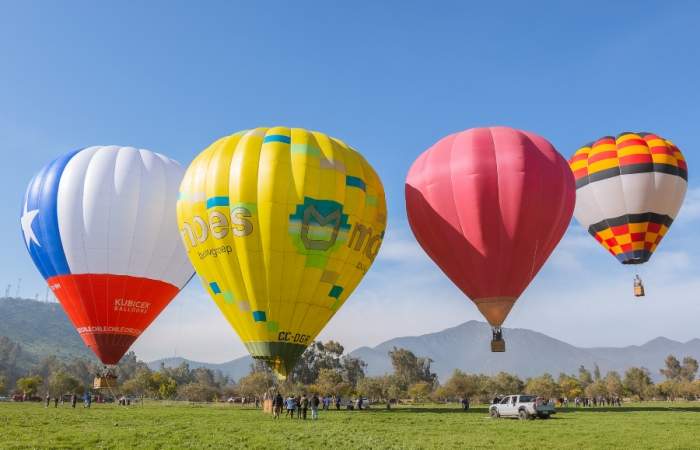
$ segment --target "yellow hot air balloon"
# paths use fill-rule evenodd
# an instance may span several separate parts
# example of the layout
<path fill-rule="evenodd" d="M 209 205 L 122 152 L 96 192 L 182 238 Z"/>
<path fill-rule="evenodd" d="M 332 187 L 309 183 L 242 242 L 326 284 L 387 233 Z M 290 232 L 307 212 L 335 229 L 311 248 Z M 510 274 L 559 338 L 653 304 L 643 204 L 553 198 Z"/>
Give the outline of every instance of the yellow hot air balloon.
<path fill-rule="evenodd" d="M 318 334 L 356 287 L 373 262 L 380 248 L 386 224 L 386 203 L 383 187 L 377 174 L 359 153 L 341 141 L 321 133 L 297 128 L 275 127 L 244 130 L 218 140 L 197 156 L 189 167 L 181 184 L 177 208 L 178 221 L 183 241 L 191 261 L 207 290 L 254 358 L 266 361 L 281 378 L 285 378 L 307 346 Z"/>

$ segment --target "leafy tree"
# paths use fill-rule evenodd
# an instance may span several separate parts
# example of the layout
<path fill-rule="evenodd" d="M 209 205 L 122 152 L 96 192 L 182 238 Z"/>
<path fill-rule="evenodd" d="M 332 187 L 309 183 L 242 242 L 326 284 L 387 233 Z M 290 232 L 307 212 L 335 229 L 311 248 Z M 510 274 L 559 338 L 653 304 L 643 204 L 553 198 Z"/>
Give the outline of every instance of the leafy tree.
<path fill-rule="evenodd" d="M 21 345 L 17 343 L 5 336 L 0 336 L 0 372 L 6 379 L 6 383 L 8 386 L 15 382 L 15 380 L 21 376 L 22 372 L 20 368 L 20 362 L 22 358 L 23 352 Z"/>
<path fill-rule="evenodd" d="M 684 357 L 680 371 L 680 378 L 686 381 L 692 382 L 695 378 L 698 371 L 698 361 L 691 357 L 687 356 Z"/>
<path fill-rule="evenodd" d="M 32 396 L 36 394 L 43 381 L 41 376 L 36 375 L 34 376 L 30 376 L 19 378 L 16 383 L 17 389 L 27 396 Z"/>
<path fill-rule="evenodd" d="M 200 384 L 217 388 L 219 387 L 217 382 L 215 373 L 211 369 L 200 367 L 195 369 L 190 372 L 190 378 L 192 382 Z"/>
<path fill-rule="evenodd" d="M 581 397 L 584 392 L 580 382 L 576 377 L 570 376 L 564 373 L 560 374 L 558 382 L 560 391 L 563 396 L 569 399 L 573 399 L 577 397 Z"/>
<path fill-rule="evenodd" d="M 657 387 L 658 393 L 667 399 L 672 401 L 679 396 L 680 392 L 680 382 L 675 379 L 668 379 L 658 384 Z"/>
<path fill-rule="evenodd" d="M 681 365 L 677 358 L 673 355 L 668 355 L 665 360 L 665 368 L 660 369 L 660 373 L 665 376 L 667 380 L 675 380 L 680 378 L 681 374 Z"/>
<path fill-rule="evenodd" d="M 184 385 L 177 389 L 178 398 L 195 402 L 209 402 L 215 399 L 218 394 L 218 390 L 212 386 L 196 382 Z M 174 382 L 174 380 L 170 379 Z"/>
<path fill-rule="evenodd" d="M 187 362 L 183 361 L 181 364 L 176 367 L 172 368 L 166 367 L 161 361 L 161 366 L 159 371 L 168 377 L 173 378 L 178 385 L 184 385 L 189 383 L 193 381 L 192 372 Z"/>
<path fill-rule="evenodd" d="M 158 394 L 159 398 L 164 399 L 168 399 L 173 397 L 177 391 L 177 384 L 175 380 L 169 377 L 168 376 L 165 380 L 161 381 L 158 387 Z"/>
<path fill-rule="evenodd" d="M 152 372 L 149 383 L 149 391 L 154 398 L 161 399 L 168 399 L 173 397 L 177 391 L 178 384 L 176 380 L 170 376 L 162 372 Z"/>
<path fill-rule="evenodd" d="M 342 375 L 339 371 L 326 368 L 320 370 L 315 387 L 315 389 L 322 395 L 326 395 L 330 394 L 335 395 L 347 395 L 351 389 L 351 386 L 343 379 Z"/>
<path fill-rule="evenodd" d="M 700 392 L 697 389 L 697 385 L 692 381 L 684 380 L 679 383 L 678 390 L 678 395 L 682 397 L 687 400 L 694 400 Z"/>
<path fill-rule="evenodd" d="M 32 372 L 40 376 L 43 380 L 48 380 L 53 372 L 63 369 L 64 366 L 60 360 L 54 355 L 50 355 L 43 358 L 33 367 Z"/>
<path fill-rule="evenodd" d="M 356 387 L 359 381 L 365 377 L 365 371 L 367 364 L 360 359 L 347 355 L 342 358 L 342 370 L 345 381 L 349 383 L 351 386 Z"/>
<path fill-rule="evenodd" d="M 434 389 L 429 398 L 436 403 L 449 401 L 453 399 L 452 398 L 451 393 L 443 386 L 441 385 Z"/>
<path fill-rule="evenodd" d="M 456 399 L 464 397 L 471 398 L 479 394 L 479 391 L 482 384 L 482 381 L 479 375 L 473 375 L 467 374 L 457 369 L 453 373 L 451 377 L 446 381 L 443 387 L 445 394 L 451 399 Z"/>
<path fill-rule="evenodd" d="M 599 381 L 602 379 L 600 369 L 597 363 L 594 364 L 593 380 L 595 381 Z"/>
<path fill-rule="evenodd" d="M 388 352 L 394 369 L 394 373 L 400 381 L 402 390 L 407 389 L 407 387 L 420 381 L 424 381 L 434 385 L 437 380 L 436 374 L 432 373 L 430 367 L 432 360 L 429 358 L 418 357 L 412 352 L 406 349 L 393 347 L 395 348 Z"/>
<path fill-rule="evenodd" d="M 525 384 L 521 379 L 514 375 L 504 372 L 499 372 L 496 376 L 492 377 L 492 382 L 497 392 L 504 393 L 517 393 L 521 392 L 524 388 Z"/>
<path fill-rule="evenodd" d="M 264 394 L 270 390 L 275 384 L 274 376 L 269 373 L 263 372 L 254 372 L 240 379 L 238 385 L 238 389 L 242 396 L 262 398 Z"/>
<path fill-rule="evenodd" d="M 388 385 L 387 377 L 364 377 L 357 383 L 357 393 L 373 401 L 382 400 L 388 397 L 387 389 Z"/>
<path fill-rule="evenodd" d="M 53 395 L 62 396 L 63 394 L 74 393 L 82 393 L 84 389 L 83 384 L 76 378 L 72 376 L 62 369 L 60 369 L 50 375 L 49 382 L 49 390 L 55 394 Z"/>
<path fill-rule="evenodd" d="M 126 394 L 135 395 L 140 395 L 142 396 L 150 392 L 155 392 L 159 388 L 154 386 L 152 376 L 152 371 L 146 367 L 141 367 L 135 372 L 133 376 L 122 384 L 121 388 Z"/>
<path fill-rule="evenodd" d="M 558 397 L 559 391 L 559 386 L 550 374 L 546 373 L 539 377 L 535 377 L 528 380 L 525 388 L 527 392 L 533 394 L 547 398 L 554 398 Z"/>
<path fill-rule="evenodd" d="M 607 395 L 606 383 L 601 380 L 597 380 L 590 384 L 586 387 L 585 392 L 586 396 L 593 398 L 602 397 Z"/>
<path fill-rule="evenodd" d="M 593 382 L 593 378 L 590 372 L 584 367 L 586 366 L 581 365 L 578 370 L 578 379 L 580 383 L 582 388 L 585 390 L 586 387 Z"/>
<path fill-rule="evenodd" d="M 414 402 L 421 402 L 427 399 L 432 392 L 433 384 L 424 381 L 420 381 L 413 384 L 408 388 L 408 394 Z"/>
<path fill-rule="evenodd" d="M 647 397 L 653 384 L 649 372 L 646 368 L 632 367 L 625 372 L 623 383 L 624 388 L 632 395 L 636 396 L 641 400 Z"/>
<path fill-rule="evenodd" d="M 312 384 L 316 381 L 322 369 L 340 370 L 342 366 L 341 357 L 344 351 L 344 347 L 337 342 L 331 340 L 325 343 L 318 341 L 312 342 L 303 353 L 294 369 L 289 376 L 290 379 L 305 384 Z"/>
<path fill-rule="evenodd" d="M 618 397 L 622 397 L 624 390 L 623 384 L 620 375 L 614 371 L 609 371 L 604 379 L 606 390 L 608 394 L 614 396 Z"/>
<path fill-rule="evenodd" d="M 74 358 L 63 364 L 63 367 L 66 372 L 80 381 L 84 385 L 89 385 L 93 383 L 94 375 L 100 371 L 100 367 L 94 360 L 90 360 L 83 358 Z M 125 377 L 122 379 L 126 379 L 129 377 Z"/>
<path fill-rule="evenodd" d="M 130 351 L 124 355 L 119 362 L 116 369 L 116 374 L 118 377 L 118 379 L 125 380 L 131 379 L 139 370 L 148 369 L 148 365 L 142 361 L 138 360 L 135 353 L 132 351 Z"/>
<path fill-rule="evenodd" d="M 399 400 L 403 394 L 402 383 L 404 382 L 395 375 L 390 375 L 386 377 L 385 376 L 386 384 L 385 388 L 386 390 L 387 399 L 392 400 Z"/>

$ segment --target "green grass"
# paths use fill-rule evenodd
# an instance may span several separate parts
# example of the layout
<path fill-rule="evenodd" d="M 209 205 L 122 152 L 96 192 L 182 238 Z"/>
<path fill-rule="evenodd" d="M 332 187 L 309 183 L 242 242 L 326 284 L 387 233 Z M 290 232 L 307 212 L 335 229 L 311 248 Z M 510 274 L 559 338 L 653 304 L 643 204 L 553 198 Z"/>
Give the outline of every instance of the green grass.
<path fill-rule="evenodd" d="M 533 448 L 543 449 L 618 448 L 698 448 L 700 444 L 700 403 L 637 403 L 621 408 L 562 409 L 550 420 L 521 421 L 510 419 L 489 419 L 485 407 L 474 408 L 466 413 L 453 406 L 423 406 L 399 408 L 388 411 L 378 408 L 367 411 L 338 411 L 322 412 L 317 422 L 285 419 L 275 420 L 258 410 L 225 405 L 201 405 L 148 403 L 144 406 L 119 407 L 112 405 L 93 405 L 92 409 L 86 410 L 79 406 L 74 410 L 66 405 L 56 409 L 33 403 L 0 403 L 0 448 L 232 448 Z"/>

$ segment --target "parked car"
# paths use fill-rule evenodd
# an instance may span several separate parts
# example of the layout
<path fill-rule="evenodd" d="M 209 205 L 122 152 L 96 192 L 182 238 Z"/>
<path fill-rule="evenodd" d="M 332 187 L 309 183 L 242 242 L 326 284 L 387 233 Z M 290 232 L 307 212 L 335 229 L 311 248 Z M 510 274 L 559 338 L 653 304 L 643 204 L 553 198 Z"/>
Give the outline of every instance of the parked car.
<path fill-rule="evenodd" d="M 531 395 L 509 395 L 502 398 L 496 403 L 491 404 L 489 408 L 490 416 L 494 418 L 505 417 L 516 417 L 522 420 L 531 419 L 538 417 L 542 419 L 548 419 L 551 415 L 556 413 L 554 405 L 542 398 Z"/>

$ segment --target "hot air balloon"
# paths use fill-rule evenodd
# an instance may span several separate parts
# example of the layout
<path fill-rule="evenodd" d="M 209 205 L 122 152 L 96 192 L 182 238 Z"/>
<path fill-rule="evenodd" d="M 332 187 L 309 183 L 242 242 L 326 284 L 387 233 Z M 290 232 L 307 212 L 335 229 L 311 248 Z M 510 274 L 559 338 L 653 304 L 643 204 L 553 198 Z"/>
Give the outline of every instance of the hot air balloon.
<path fill-rule="evenodd" d="M 469 129 L 443 138 L 418 157 L 410 169 L 405 184 L 406 205 L 409 223 L 416 238 L 425 251 L 442 270 L 476 305 L 493 329 L 492 351 L 505 351 L 501 326 L 515 302 L 538 272 L 562 237 L 571 219 L 575 198 L 574 180 L 566 161 L 547 140 L 533 133 L 505 127 Z"/>
<path fill-rule="evenodd" d="M 181 247 L 175 213 L 175 204 L 179 185 L 184 171 L 177 162 L 151 151 L 119 146 L 94 146 L 63 155 L 42 168 L 30 182 L 23 202 L 20 222 L 26 247 L 37 268 L 45 279 L 83 340 L 105 365 L 115 365 L 138 337 L 168 304 L 193 275 L 193 269 Z"/>
<path fill-rule="evenodd" d="M 386 204 L 381 181 L 372 168 L 359 153 L 341 141 L 320 133 L 297 128 L 274 127 L 246 130 L 218 140 L 197 156 L 188 169 L 182 182 L 177 207 L 178 222 L 185 248 L 206 289 L 254 358 L 266 361 L 282 380 L 293 369 L 298 358 L 354 290 L 375 259 L 383 239 L 386 221 Z"/>
<path fill-rule="evenodd" d="M 624 132 L 616 137 L 606 136 L 577 150 L 569 162 L 576 181 L 576 206 L 574 214 L 579 223 L 609 252 L 622 264 L 636 265 L 647 262 L 669 229 L 681 206 L 687 189 L 687 166 L 681 151 L 670 141 L 651 133 L 638 133 Z M 642 281 L 637 274 L 635 278 L 635 296 L 644 296 Z"/>

